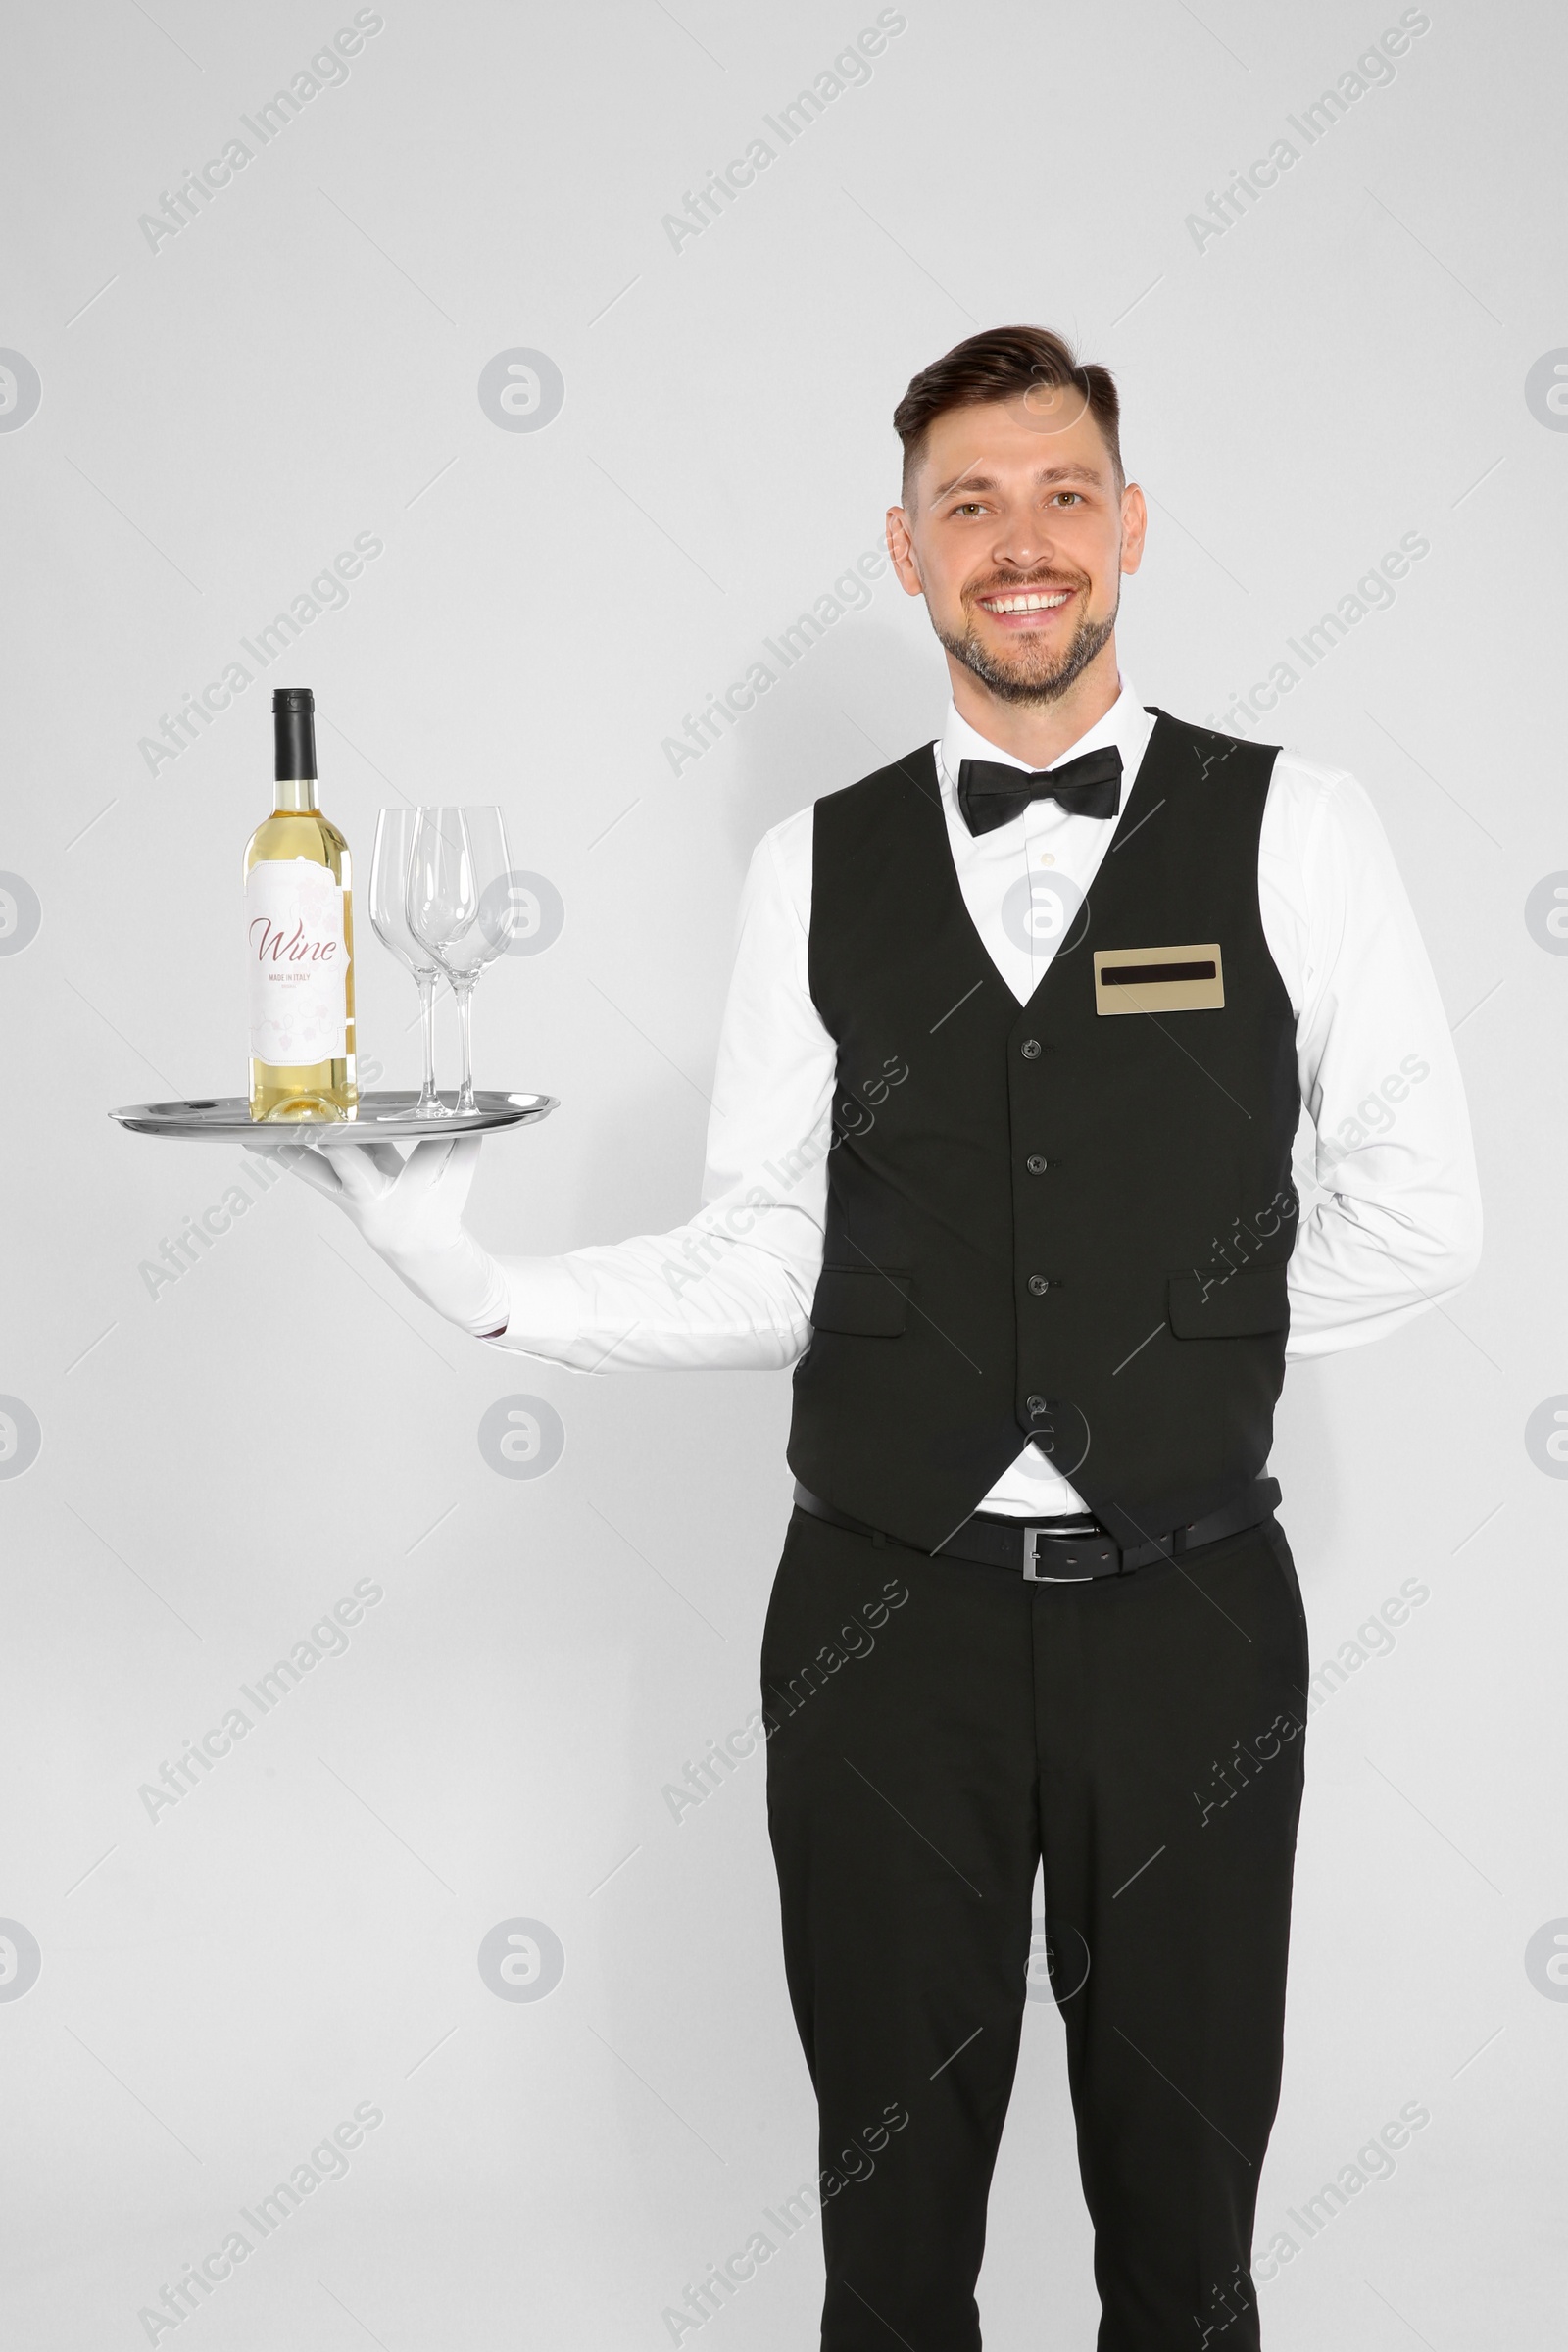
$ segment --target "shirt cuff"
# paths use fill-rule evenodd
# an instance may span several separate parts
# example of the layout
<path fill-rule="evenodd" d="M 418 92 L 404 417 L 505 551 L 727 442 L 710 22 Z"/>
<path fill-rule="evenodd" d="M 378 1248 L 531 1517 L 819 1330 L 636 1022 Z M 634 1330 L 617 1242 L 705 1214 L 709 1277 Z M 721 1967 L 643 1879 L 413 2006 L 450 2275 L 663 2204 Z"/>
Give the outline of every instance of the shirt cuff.
<path fill-rule="evenodd" d="M 542 1257 L 497 1260 L 503 1284 L 502 1305 L 491 1321 L 504 1323 L 500 1330 L 477 1334 L 499 1348 L 582 1369 L 588 1368 L 575 1360 L 582 1354 L 584 1302 L 580 1284 L 564 1258 Z"/>

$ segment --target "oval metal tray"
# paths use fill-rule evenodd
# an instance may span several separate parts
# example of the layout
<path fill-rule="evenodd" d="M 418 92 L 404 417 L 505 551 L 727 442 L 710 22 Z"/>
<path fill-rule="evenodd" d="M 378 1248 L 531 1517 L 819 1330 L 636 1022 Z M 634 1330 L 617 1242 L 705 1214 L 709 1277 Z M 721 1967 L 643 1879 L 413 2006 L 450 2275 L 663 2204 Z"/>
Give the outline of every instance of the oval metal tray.
<path fill-rule="evenodd" d="M 187 1140 L 238 1141 L 258 1148 L 308 1144 L 318 1148 L 375 1141 L 403 1142 L 499 1130 L 537 1122 L 558 1106 L 558 1099 L 542 1095 L 476 1090 L 476 1112 L 418 1117 L 415 1110 L 417 1095 L 413 1089 L 362 1093 L 355 1115 L 341 1119 L 251 1120 L 247 1098 L 237 1096 L 132 1105 L 114 1109 L 108 1114 L 130 1132 Z M 455 1101 L 455 1092 L 442 1096 L 449 1104 Z"/>

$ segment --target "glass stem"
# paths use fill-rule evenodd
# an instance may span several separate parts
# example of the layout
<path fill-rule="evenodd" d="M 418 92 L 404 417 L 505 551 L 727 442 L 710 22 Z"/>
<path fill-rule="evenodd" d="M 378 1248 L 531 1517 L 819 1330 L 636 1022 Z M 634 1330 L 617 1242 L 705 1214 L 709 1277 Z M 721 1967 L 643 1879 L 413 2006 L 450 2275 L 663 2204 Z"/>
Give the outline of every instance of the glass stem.
<path fill-rule="evenodd" d="M 461 1088 L 455 1107 L 458 1113 L 472 1113 L 476 1108 L 471 1066 L 471 1008 L 473 978 L 469 976 L 461 982 L 454 981 L 453 986 L 457 1005 L 461 1053 Z"/>
<path fill-rule="evenodd" d="M 416 974 L 419 991 L 423 1062 L 423 1084 L 416 1107 L 417 1115 L 428 1116 L 440 1113 L 443 1108 L 436 1089 L 435 1068 L 434 997 L 436 975 L 432 969 Z"/>

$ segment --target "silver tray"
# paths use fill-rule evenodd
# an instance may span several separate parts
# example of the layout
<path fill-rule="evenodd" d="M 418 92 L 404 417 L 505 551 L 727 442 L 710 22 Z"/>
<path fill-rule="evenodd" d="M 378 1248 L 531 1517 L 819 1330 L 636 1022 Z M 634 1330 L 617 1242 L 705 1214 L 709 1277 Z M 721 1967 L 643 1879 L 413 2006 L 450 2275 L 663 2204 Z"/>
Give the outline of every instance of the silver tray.
<path fill-rule="evenodd" d="M 114 1109 L 108 1114 L 130 1132 L 187 1140 L 219 1140 L 268 1148 L 307 1145 L 322 1148 L 375 1141 L 401 1142 L 504 1129 L 539 1121 L 558 1105 L 558 1100 L 543 1095 L 476 1090 L 477 1110 L 471 1114 L 416 1115 L 416 1093 L 412 1090 L 361 1093 L 356 1115 L 337 1120 L 252 1121 L 246 1097 L 232 1097 L 138 1104 Z M 451 1103 L 455 1092 L 441 1098 Z"/>

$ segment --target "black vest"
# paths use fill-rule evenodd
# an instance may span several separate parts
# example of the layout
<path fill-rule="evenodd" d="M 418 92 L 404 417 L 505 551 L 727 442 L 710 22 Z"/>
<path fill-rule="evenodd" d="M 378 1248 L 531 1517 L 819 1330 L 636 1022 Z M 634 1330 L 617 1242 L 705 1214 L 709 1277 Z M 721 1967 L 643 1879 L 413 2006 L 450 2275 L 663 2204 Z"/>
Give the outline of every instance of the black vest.
<path fill-rule="evenodd" d="M 1214 1510 L 1265 1468 L 1289 1323 L 1285 1271 L 1297 1229 L 1290 1152 L 1299 1111 L 1293 1009 L 1260 925 L 1258 833 L 1276 750 L 1210 733 L 1158 713 L 1149 747 L 1087 899 L 1029 1003 L 1020 1008 L 971 923 L 954 866 L 930 747 L 816 803 L 808 960 L 811 996 L 838 1048 L 824 1257 L 808 1350 L 797 1366 L 789 1465 L 826 1501 L 924 1549 L 934 1549 L 976 1506 L 1031 1438 L 1112 1532 L 1129 1544 Z M 1123 951 L 1181 951 L 1151 961 Z"/>

